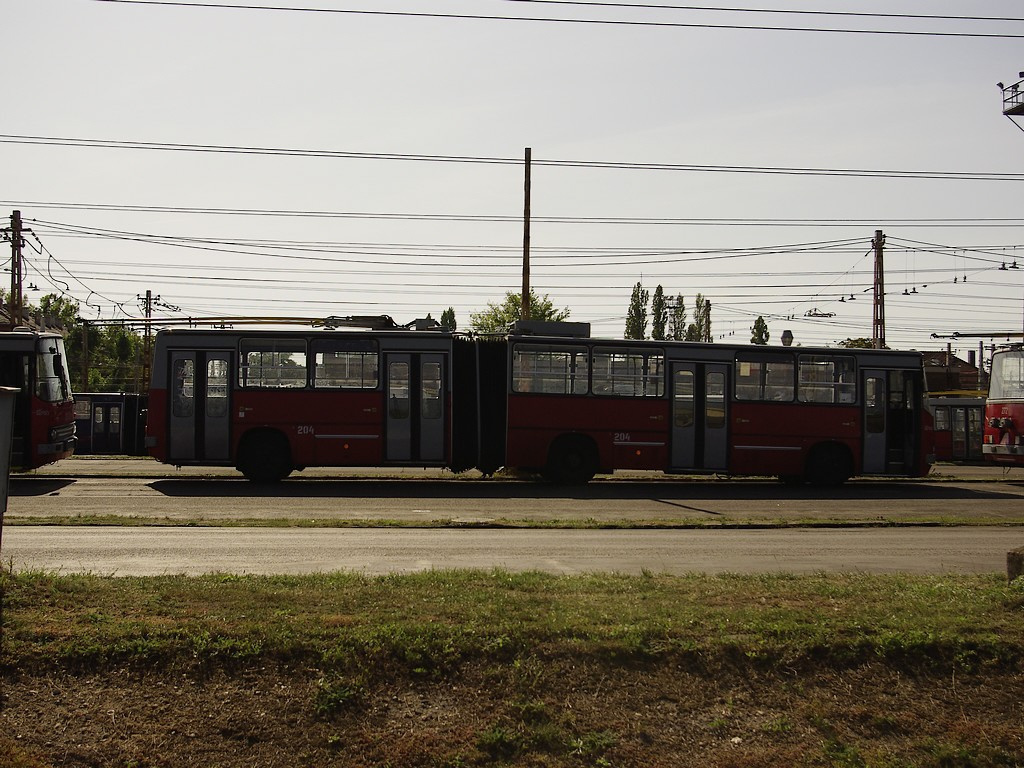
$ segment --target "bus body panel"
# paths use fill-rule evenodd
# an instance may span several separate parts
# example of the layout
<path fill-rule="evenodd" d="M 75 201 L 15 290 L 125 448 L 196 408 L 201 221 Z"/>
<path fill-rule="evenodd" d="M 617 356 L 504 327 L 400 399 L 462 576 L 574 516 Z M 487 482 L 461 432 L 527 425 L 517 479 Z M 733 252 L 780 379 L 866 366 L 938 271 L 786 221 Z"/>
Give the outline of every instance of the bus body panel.
<path fill-rule="evenodd" d="M 440 334 L 252 331 L 231 332 L 163 331 L 157 334 L 146 441 L 151 456 L 168 463 L 236 465 L 249 439 L 284 438 L 291 466 L 380 466 L 388 464 L 446 466 L 450 460 L 450 392 L 451 338 Z M 366 372 L 351 388 L 337 379 L 317 380 L 312 361 L 318 341 L 354 350 L 351 354 L 375 360 L 372 377 Z M 246 342 L 271 349 L 275 343 L 289 345 L 288 356 L 301 346 L 305 369 L 283 367 L 280 353 L 255 353 L 259 358 L 257 375 L 284 382 L 282 386 L 253 386 L 249 370 L 243 370 L 241 345 Z M 212 424 L 225 438 L 224 449 L 211 447 Z M 224 409 L 224 420 L 211 421 L 209 403 Z M 320 360 L 325 376 L 341 376 Z M 188 405 L 180 408 L 183 393 Z"/>
<path fill-rule="evenodd" d="M 486 340 L 410 331 L 162 331 L 157 336 L 146 445 L 157 459 L 172 463 L 217 463 L 241 467 L 255 440 L 263 441 L 264 453 L 283 438 L 288 467 L 409 465 L 478 468 L 487 474 L 502 466 L 536 470 L 553 479 L 584 481 L 595 472 L 628 469 L 839 480 L 855 474 L 926 475 L 931 463 L 931 416 L 924 410 L 921 354 L 874 350 L 791 348 L 516 335 Z M 176 368 L 191 363 L 186 389 L 197 407 L 184 410 L 178 449 L 173 446 Z M 201 416 L 203 403 L 217 402 L 216 413 Z M 210 421 L 224 410 L 226 422 Z M 317 350 L 332 349 L 330 360 Z"/>
<path fill-rule="evenodd" d="M 833 442 L 845 445 L 854 461 L 854 474 L 861 474 L 860 458 L 861 452 L 860 408 L 855 406 L 799 404 L 790 403 L 774 404 L 734 402 L 732 406 L 732 448 L 730 471 L 736 474 L 751 475 L 787 476 L 802 474 L 808 451 L 822 443 Z"/>
<path fill-rule="evenodd" d="M 506 464 L 511 467 L 536 470 L 544 467 L 548 459 L 550 446 L 555 439 L 566 434 L 580 434 L 593 441 L 598 453 L 598 466 L 605 469 L 665 470 L 668 466 L 668 403 L 665 399 L 627 400 L 603 397 L 569 398 L 540 394 L 511 394 L 508 399 L 508 430 Z M 601 419 L 595 418 L 595 413 L 600 413 Z"/>

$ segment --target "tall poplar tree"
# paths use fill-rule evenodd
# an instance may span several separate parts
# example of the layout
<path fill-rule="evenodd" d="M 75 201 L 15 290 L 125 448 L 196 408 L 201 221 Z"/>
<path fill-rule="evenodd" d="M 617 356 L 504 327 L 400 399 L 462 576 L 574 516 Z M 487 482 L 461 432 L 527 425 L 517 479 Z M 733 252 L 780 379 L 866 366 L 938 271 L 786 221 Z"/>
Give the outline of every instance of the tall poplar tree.
<path fill-rule="evenodd" d="M 660 341 L 666 339 L 666 330 L 668 323 L 668 307 L 663 288 L 659 283 L 654 292 L 651 304 L 651 339 Z"/>
<path fill-rule="evenodd" d="M 647 308 L 649 297 L 649 293 L 639 281 L 633 288 L 630 304 L 627 315 L 624 338 L 642 340 L 646 338 L 646 334 L 648 319 Z"/>

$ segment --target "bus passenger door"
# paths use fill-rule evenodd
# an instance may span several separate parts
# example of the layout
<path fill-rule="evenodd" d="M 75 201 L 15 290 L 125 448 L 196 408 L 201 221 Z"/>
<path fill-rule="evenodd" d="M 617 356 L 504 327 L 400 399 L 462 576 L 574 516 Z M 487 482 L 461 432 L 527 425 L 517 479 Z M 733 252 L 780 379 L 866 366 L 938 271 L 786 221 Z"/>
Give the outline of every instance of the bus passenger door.
<path fill-rule="evenodd" d="M 230 458 L 230 385 L 231 351 L 193 351 L 171 351 L 168 388 L 170 403 L 168 447 L 170 462 L 221 461 L 228 462 Z"/>
<path fill-rule="evenodd" d="M 916 410 L 916 404 L 919 399 L 918 388 L 920 384 L 912 371 L 864 369 L 862 373 L 864 398 L 863 429 L 863 470 L 865 474 L 904 473 L 914 470 L 918 449 L 916 432 L 920 416 Z"/>
<path fill-rule="evenodd" d="M 728 446 L 728 431 L 727 365 L 715 363 L 674 362 L 671 369 L 672 444 L 671 451 L 671 469 L 699 469 L 714 470 L 727 468 Z"/>
<path fill-rule="evenodd" d="M 388 461 L 407 462 L 442 463 L 445 459 L 445 414 L 446 406 L 445 355 L 438 353 L 389 353 L 386 357 L 387 363 L 386 392 L 387 406 L 386 429 L 386 457 Z"/>
<path fill-rule="evenodd" d="M 91 452 L 95 454 L 119 454 L 123 451 L 121 428 L 121 422 L 122 408 L 120 404 L 93 402 L 92 407 L 92 445 Z"/>

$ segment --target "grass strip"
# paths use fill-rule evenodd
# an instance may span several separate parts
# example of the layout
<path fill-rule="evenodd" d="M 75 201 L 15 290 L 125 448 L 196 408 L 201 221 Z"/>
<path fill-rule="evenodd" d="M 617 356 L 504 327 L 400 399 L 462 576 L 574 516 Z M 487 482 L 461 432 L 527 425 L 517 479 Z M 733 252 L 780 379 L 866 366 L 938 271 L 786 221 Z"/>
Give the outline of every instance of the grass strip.
<path fill-rule="evenodd" d="M 551 574 L 439 570 L 415 574 L 372 577 L 345 572 L 298 576 L 111 577 L 33 572 L 3 573 L 3 673 L 63 669 L 221 667 L 258 662 L 311 665 L 364 679 L 390 672 L 433 676 L 468 660 L 509 659 L 538 652 L 633 664 L 677 655 L 703 665 L 733 659 L 768 667 L 786 667 L 808 663 L 850 664 L 876 660 L 926 667 L 974 668 L 980 665 L 1018 665 L 1024 655 L 1024 583 L 1007 584 L 1000 576 L 834 575 L 615 575 L 556 576 Z"/>

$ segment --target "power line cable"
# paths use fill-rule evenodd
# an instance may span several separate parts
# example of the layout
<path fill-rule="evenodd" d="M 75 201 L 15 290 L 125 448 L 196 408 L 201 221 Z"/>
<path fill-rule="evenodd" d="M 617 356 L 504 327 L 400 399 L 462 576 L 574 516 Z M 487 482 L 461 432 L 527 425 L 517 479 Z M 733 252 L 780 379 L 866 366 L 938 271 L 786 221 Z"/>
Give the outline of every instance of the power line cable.
<path fill-rule="evenodd" d="M 975 32 L 816 27 L 778 26 L 639 20 L 521 16 L 373 10 L 333 8 L 315 8 L 292 6 L 273 6 L 202 2 L 182 2 L 178 0 L 92 0 L 101 3 L 245 11 L 266 11 L 392 17 L 498 21 L 659 28 L 703 29 L 828 33 L 925 37 L 1012 39 L 1024 38 L 1024 34 Z"/>
<path fill-rule="evenodd" d="M 898 217 L 881 218 L 709 217 L 690 218 L 676 217 L 563 216 L 531 215 L 531 221 L 535 223 L 672 225 L 701 226 L 843 227 L 848 226 L 924 227 L 1024 227 L 1024 218 L 1012 217 L 932 217 L 928 218 Z M 182 206 L 155 206 L 116 204 L 96 204 L 50 201 L 0 200 L 0 206 L 15 206 L 24 208 L 232 216 L 361 219 L 488 222 L 522 223 L 522 215 L 502 214 L 451 214 L 332 211 L 192 207 Z"/>
<path fill-rule="evenodd" d="M 676 10 L 750 14 L 775 14 L 867 18 L 881 18 L 927 20 L 1022 22 L 1024 18 L 1008 17 L 952 15 L 895 13 L 883 12 L 854 12 L 800 9 L 760 9 L 707 6 L 612 2 L 596 2 L 588 0 L 502 0 L 506 2 L 543 5 L 595 7 L 606 7 L 632 9 Z"/>
<path fill-rule="evenodd" d="M 97 148 L 229 154 L 284 156 L 311 158 L 392 160 L 430 162 L 512 165 L 522 165 L 522 158 L 357 152 L 328 150 L 312 150 L 264 147 L 150 142 L 0 134 L 0 143 Z M 901 179 L 996 181 L 1024 181 L 1024 173 L 893 170 L 889 169 L 811 168 L 772 166 L 748 166 L 560 160 L 546 160 L 534 157 L 531 165 L 552 167 L 676 172 L 727 173 Z M 120 2 L 129 0 L 93 0 L 97 2 Z"/>

